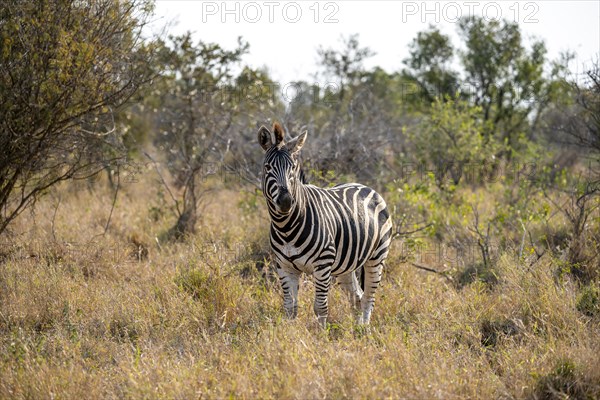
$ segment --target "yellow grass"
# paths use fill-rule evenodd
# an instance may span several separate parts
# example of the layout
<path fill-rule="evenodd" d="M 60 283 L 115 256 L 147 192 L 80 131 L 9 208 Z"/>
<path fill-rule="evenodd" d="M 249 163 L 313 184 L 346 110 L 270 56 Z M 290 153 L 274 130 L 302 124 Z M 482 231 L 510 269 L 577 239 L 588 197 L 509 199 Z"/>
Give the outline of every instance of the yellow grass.
<path fill-rule="evenodd" d="M 263 269 L 261 257 L 267 248 L 268 220 L 262 197 L 254 210 L 238 187 L 213 191 L 196 234 L 183 243 L 168 243 L 162 238 L 175 219 L 158 197 L 159 188 L 150 179 L 126 185 L 119 196 L 108 233 L 101 235 L 110 210 L 111 193 L 100 186 L 92 192 L 83 185 L 64 185 L 55 194 L 49 195 L 16 222 L 2 240 L 0 267 L 0 398 L 285 398 L 296 399 L 319 398 L 561 398 L 557 386 L 574 397 L 600 398 L 600 330 L 598 321 L 576 310 L 578 287 L 573 281 L 555 279 L 556 261 L 546 255 L 531 267 L 508 252 L 498 260 L 499 283 L 492 288 L 476 281 L 459 289 L 443 277 L 400 263 L 400 247 L 394 243 L 369 330 L 359 328 L 347 299 L 337 286 L 332 292 L 328 330 L 319 329 L 312 312 L 313 286 L 308 277 L 301 285 L 299 317 L 292 322 L 283 317 L 281 292 L 268 261 Z"/>

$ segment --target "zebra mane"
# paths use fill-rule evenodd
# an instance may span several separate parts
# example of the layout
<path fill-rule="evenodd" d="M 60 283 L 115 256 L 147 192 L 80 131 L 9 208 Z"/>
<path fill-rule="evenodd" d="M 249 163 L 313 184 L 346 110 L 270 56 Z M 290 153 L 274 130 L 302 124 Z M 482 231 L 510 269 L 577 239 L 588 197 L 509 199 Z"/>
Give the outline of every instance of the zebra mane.
<path fill-rule="evenodd" d="M 299 172 L 300 177 L 300 182 L 303 184 L 308 184 L 309 182 L 307 177 L 305 173 L 304 172 L 303 168 L 300 165 Z"/>

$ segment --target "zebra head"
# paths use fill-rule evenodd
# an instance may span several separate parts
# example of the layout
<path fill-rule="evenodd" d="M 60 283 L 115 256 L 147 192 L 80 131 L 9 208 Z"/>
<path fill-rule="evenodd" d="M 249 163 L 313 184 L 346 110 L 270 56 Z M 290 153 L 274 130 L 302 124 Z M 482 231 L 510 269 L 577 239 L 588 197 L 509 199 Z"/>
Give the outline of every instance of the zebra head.
<path fill-rule="evenodd" d="M 298 158 L 299 153 L 307 137 L 307 131 L 286 143 L 284 139 L 285 134 L 282 126 L 278 123 L 274 123 L 272 132 L 263 125 L 258 132 L 258 140 L 265 153 L 263 168 L 262 188 L 270 210 L 278 214 L 288 215 L 297 202 L 300 188 L 305 181 Z"/>

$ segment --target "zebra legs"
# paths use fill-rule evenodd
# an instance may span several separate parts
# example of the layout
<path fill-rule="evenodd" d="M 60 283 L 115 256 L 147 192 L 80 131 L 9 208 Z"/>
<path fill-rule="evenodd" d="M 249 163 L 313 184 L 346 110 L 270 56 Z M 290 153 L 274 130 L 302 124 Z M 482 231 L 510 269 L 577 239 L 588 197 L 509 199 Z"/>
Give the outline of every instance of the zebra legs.
<path fill-rule="evenodd" d="M 277 271 L 283 291 L 284 297 L 284 308 L 288 317 L 292 319 L 296 318 L 298 309 L 298 296 L 299 274 L 285 270 L 278 265 Z"/>
<path fill-rule="evenodd" d="M 323 327 L 325 327 L 328 314 L 328 294 L 332 279 L 331 276 L 331 270 L 330 266 L 325 266 L 314 271 L 315 283 L 316 290 L 314 307 L 314 311 L 319 323 Z"/>
<path fill-rule="evenodd" d="M 380 262 L 377 264 L 369 264 L 370 261 L 364 266 L 365 272 L 364 292 L 361 300 L 362 316 L 361 323 L 368 326 L 374 305 L 375 297 L 375 292 L 381 280 L 384 262 Z"/>
<path fill-rule="evenodd" d="M 364 294 L 359 285 L 355 272 L 340 276 L 337 278 L 341 286 L 349 293 L 351 302 L 355 307 L 360 301 L 362 313 L 362 317 L 359 322 L 368 326 L 374 305 L 375 293 L 381 280 L 384 262 L 380 262 L 377 264 L 367 264 L 363 267 L 365 272 Z M 328 295 L 332 280 L 331 273 L 331 268 L 327 266 L 314 271 L 316 292 L 315 294 L 314 311 L 320 325 L 325 327 L 328 314 Z M 283 291 L 284 297 L 284 308 L 288 317 L 293 319 L 296 318 L 298 309 L 298 294 L 299 278 L 300 274 L 292 271 L 288 271 L 278 266 L 277 271 Z"/>
<path fill-rule="evenodd" d="M 357 307 L 361 303 L 361 299 L 363 295 L 363 292 L 358 281 L 356 274 L 357 270 L 352 272 L 336 277 L 341 287 L 348 293 L 350 301 L 353 307 Z"/>

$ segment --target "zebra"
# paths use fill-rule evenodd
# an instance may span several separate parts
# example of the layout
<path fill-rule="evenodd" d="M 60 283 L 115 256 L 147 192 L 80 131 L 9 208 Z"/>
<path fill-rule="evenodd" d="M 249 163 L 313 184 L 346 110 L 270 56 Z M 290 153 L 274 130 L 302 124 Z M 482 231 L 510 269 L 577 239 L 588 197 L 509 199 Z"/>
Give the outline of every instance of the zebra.
<path fill-rule="evenodd" d="M 312 274 L 315 279 L 315 291 L 314 312 L 320 325 L 325 328 L 328 314 L 328 293 L 334 277 L 348 294 L 353 304 L 360 307 L 362 312 L 358 322 L 368 326 L 374 305 L 375 292 L 379 285 L 392 237 L 392 223 L 385 201 L 375 190 L 357 183 L 342 184 L 327 189 L 308 184 L 298 157 L 307 137 L 307 131 L 285 143 L 283 126 L 276 122 L 271 131 L 262 125 L 258 132 L 258 140 L 265 153 L 263 162 L 262 187 L 271 221 L 270 230 L 270 242 L 278 275 L 283 292 L 285 312 L 290 319 L 297 317 L 299 277 L 301 273 Z M 364 283 L 359 285 L 356 272 L 361 266 L 364 270 Z"/>

